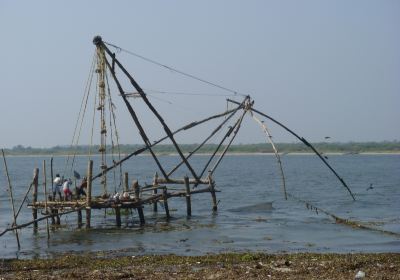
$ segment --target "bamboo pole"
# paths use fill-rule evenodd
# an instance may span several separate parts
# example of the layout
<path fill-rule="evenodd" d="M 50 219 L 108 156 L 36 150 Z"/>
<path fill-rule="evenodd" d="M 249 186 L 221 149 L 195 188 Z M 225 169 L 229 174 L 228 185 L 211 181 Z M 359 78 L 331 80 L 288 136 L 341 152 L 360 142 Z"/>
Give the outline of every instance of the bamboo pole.
<path fill-rule="evenodd" d="M 158 174 L 159 173 L 155 172 L 153 180 L 153 187 L 154 187 L 153 191 L 153 195 L 157 195 L 158 190 L 157 190 L 156 186 L 158 185 Z M 154 212 L 158 212 L 158 207 L 157 200 L 155 200 L 153 204 L 153 210 Z"/>
<path fill-rule="evenodd" d="M 213 130 L 209 136 L 205 138 L 206 139 L 192 151 L 189 154 L 186 158 L 187 159 L 188 159 L 194 154 L 203 146 L 208 142 L 208 140 L 212 138 L 228 121 L 236 114 L 239 109 L 241 109 L 241 105 L 240 105 L 227 117 Z M 185 162 L 182 161 L 172 169 L 167 175 L 170 176 Z M 241 104 L 244 104 L 247 99 L 246 97 Z"/>
<path fill-rule="evenodd" d="M 152 148 L 152 146 L 146 133 L 142 126 L 136 113 L 131 105 L 127 99 L 125 92 L 116 76 L 116 74 L 114 71 L 110 71 L 113 78 L 116 84 L 122 98 L 135 124 L 139 131 L 139 133 L 142 139 L 146 146 L 146 150 L 150 150 L 149 151 L 156 163 L 161 172 L 165 178 L 169 178 L 168 177 Z M 105 61 L 110 69 L 112 68 L 106 58 Z M 97 46 L 98 48 L 102 46 Z"/>
<path fill-rule="evenodd" d="M 182 179 L 170 179 L 158 178 L 157 181 L 158 184 L 185 184 L 184 180 Z M 192 184 L 196 184 L 198 185 L 203 184 L 207 185 L 209 184 L 208 180 L 200 179 L 199 180 L 193 179 L 189 179 L 189 183 Z"/>
<path fill-rule="evenodd" d="M 209 182 L 209 187 L 212 198 L 212 201 L 213 205 L 212 209 L 215 213 L 217 210 L 217 202 L 215 190 L 215 183 L 212 178 L 211 172 L 210 171 L 208 177 L 210 184 Z"/>
<path fill-rule="evenodd" d="M 82 212 L 83 211 L 79 210 L 77 212 L 78 228 L 81 228 L 82 226 Z"/>
<path fill-rule="evenodd" d="M 86 228 L 90 228 L 91 224 L 90 225 L 91 219 L 91 213 L 92 187 L 92 179 L 93 165 L 93 161 L 91 160 L 90 159 L 88 163 L 87 178 L 87 187 L 86 206 Z"/>
<path fill-rule="evenodd" d="M 145 221 L 143 211 L 143 207 L 141 203 L 140 202 L 140 191 L 138 182 L 135 179 L 133 182 L 133 186 L 135 198 L 138 203 L 139 201 L 139 205 L 137 209 L 139 216 L 140 221 L 140 225 L 144 225 L 145 223 Z"/>
<path fill-rule="evenodd" d="M 5 168 L 6 177 L 7 177 L 9 191 L 13 214 L 13 225 L 17 226 L 16 218 L 16 214 L 15 209 L 11 182 L 8 171 L 8 168 L 4 152 L 3 148 L 2 150 L 2 154 Z M 19 231 L 15 230 L 16 240 L 17 240 L 18 250 L 20 250 L 20 244 L 18 232 Z"/>
<path fill-rule="evenodd" d="M 236 123 L 233 132 L 233 134 L 227 145 L 225 147 L 222 153 L 219 157 L 217 161 L 211 169 L 210 172 L 211 176 L 212 175 L 224 157 L 226 153 L 230 147 L 238 132 L 241 126 L 241 124 L 246 113 L 247 113 L 247 109 L 245 108 L 242 115 L 240 117 Z M 203 171 L 204 173 L 204 170 Z"/>
<path fill-rule="evenodd" d="M 128 176 L 128 172 L 125 172 L 124 175 L 124 191 L 127 192 L 129 191 L 129 183 Z"/>
<path fill-rule="evenodd" d="M 253 111 L 250 111 L 251 114 L 253 118 L 261 127 L 261 128 L 266 135 L 267 137 L 267 139 L 270 143 L 273 149 L 276 159 L 277 159 L 280 170 L 282 182 L 282 188 L 285 198 L 286 201 L 287 199 L 286 184 L 285 177 L 281 160 L 279 153 L 272 139 L 272 136 L 270 132 L 264 122 L 263 122 L 259 119 L 253 114 Z"/>
<path fill-rule="evenodd" d="M 186 200 L 187 212 L 187 216 L 190 217 L 191 215 L 191 199 L 190 188 L 189 179 L 186 175 L 184 178 L 186 191 Z"/>
<path fill-rule="evenodd" d="M 116 223 L 117 227 L 121 227 L 121 214 L 120 207 L 118 206 L 115 207 L 116 219 Z"/>
<path fill-rule="evenodd" d="M 39 170 L 40 169 L 36 168 L 34 170 L 34 174 L 33 187 L 34 185 L 33 192 L 33 205 L 34 207 L 32 209 L 33 220 L 35 221 L 37 218 L 37 210 L 35 207 L 35 205 L 37 201 L 38 186 L 39 174 Z M 34 231 L 36 231 L 38 227 L 38 223 L 36 222 L 34 222 L 34 227 L 33 225 Z"/>
<path fill-rule="evenodd" d="M 51 195 L 52 193 L 52 199 L 55 199 L 55 197 L 53 197 L 54 191 L 54 179 L 53 162 L 53 157 L 51 157 L 50 164 L 51 180 L 51 186 L 52 190 Z M 53 216 L 51 216 L 51 222 L 53 226 L 55 223 L 55 217 Z M 54 211 L 51 207 L 49 212 L 54 213 Z"/>
<path fill-rule="evenodd" d="M 128 172 L 125 172 L 124 175 L 124 191 L 129 193 L 129 177 Z M 129 214 L 129 209 L 125 209 L 125 214 Z M 132 210 L 131 211 L 132 213 Z"/>
<path fill-rule="evenodd" d="M 351 196 L 354 201 L 356 200 L 354 195 L 349 187 L 345 182 L 339 175 L 330 165 L 323 157 L 314 147 L 314 146 L 309 143 L 304 137 L 301 137 L 293 131 L 278 121 L 271 117 L 251 107 L 250 110 L 270 120 L 284 129 L 297 138 L 312 150 L 323 162 L 332 172 L 347 190 Z M 229 99 L 226 101 L 239 105 L 239 103 L 233 100 Z"/>
<path fill-rule="evenodd" d="M 16 218 L 18 218 L 20 212 L 24 203 L 25 203 L 27 197 L 33 185 L 33 183 L 31 183 L 26 193 L 25 194 L 25 195 L 16 214 Z"/>
<path fill-rule="evenodd" d="M 48 214 L 47 195 L 47 185 L 46 178 L 47 180 L 46 167 L 46 162 L 44 159 L 43 164 L 43 187 L 45 199 L 45 212 L 47 216 Z M 50 239 L 49 222 L 47 218 L 46 221 L 46 226 L 47 234 L 47 238 Z"/>
<path fill-rule="evenodd" d="M 216 155 L 222 145 L 225 141 L 231 134 L 236 128 L 243 117 L 243 115 L 241 115 L 238 119 L 233 126 L 231 126 L 227 132 L 221 140 L 211 156 L 210 157 L 200 174 L 200 177 L 202 177 Z M 243 101 L 245 102 L 247 99 L 247 98 Z M 245 112 L 242 114 L 245 114 L 246 110 Z M 194 185 L 197 186 L 197 185 L 198 184 Z"/>
<path fill-rule="evenodd" d="M 211 120 L 225 116 L 231 113 L 237 109 L 233 109 L 206 118 L 201 120 L 192 122 L 178 129 L 173 132 L 174 135 L 182 131 L 187 130 L 207 122 Z M 107 172 L 120 165 L 124 162 L 130 159 L 131 157 L 136 156 L 148 150 L 147 146 L 144 146 L 126 156 L 112 165 L 107 167 L 108 168 L 104 171 Z M 167 139 L 168 139 L 168 136 L 165 136 L 150 144 L 150 147 L 153 147 L 157 145 Z M 94 176 L 93 179 L 94 180 L 102 176 L 103 172 L 101 172 Z"/>
<path fill-rule="evenodd" d="M 164 206 L 166 214 L 167 221 L 168 220 L 170 219 L 170 216 L 168 204 L 168 199 L 167 188 L 163 188 L 163 196 Z"/>
<path fill-rule="evenodd" d="M 159 113 L 154 107 L 148 99 L 146 95 L 143 90 L 130 74 L 123 66 L 119 61 L 119 60 L 112 56 L 112 53 L 103 42 L 101 37 L 97 36 L 94 40 L 94 44 L 95 44 L 97 48 L 103 48 L 113 59 L 113 60 L 130 81 L 130 82 L 140 95 L 142 99 L 150 110 L 156 117 L 162 125 L 164 130 L 174 146 L 178 154 L 184 162 L 187 167 L 195 179 L 198 180 L 199 178 L 196 173 L 192 167 L 186 159 L 181 150 L 174 137 L 172 132 Z M 126 98 L 125 92 L 122 92 L 121 95 L 131 115 L 133 111 L 132 107 Z M 105 57 L 104 58 L 112 74 L 112 76 L 117 84 L 117 79 L 115 75 L 115 72 Z M 165 178 L 169 178 L 165 172 L 162 168 L 161 170 Z"/>
<path fill-rule="evenodd" d="M 0 237 L 4 235 L 6 232 L 22 228 L 26 227 L 30 225 L 38 222 L 48 218 L 52 216 L 59 215 L 59 216 L 67 214 L 78 211 L 78 210 L 82 208 L 77 208 L 79 209 L 72 209 L 72 210 L 60 213 L 47 215 L 36 219 L 31 221 L 24 224 L 21 224 L 17 226 L 13 226 L 10 228 L 5 229 L 4 231 L 0 233 Z"/>

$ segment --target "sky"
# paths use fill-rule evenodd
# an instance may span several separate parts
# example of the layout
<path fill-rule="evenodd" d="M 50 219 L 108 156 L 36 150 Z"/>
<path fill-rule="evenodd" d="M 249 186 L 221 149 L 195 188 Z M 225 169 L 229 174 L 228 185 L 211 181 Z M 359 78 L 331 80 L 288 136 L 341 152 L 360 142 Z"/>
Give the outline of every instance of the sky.
<path fill-rule="evenodd" d="M 38 147 L 48 147 L 71 144 L 75 126 L 95 50 L 92 40 L 95 35 L 101 35 L 103 40 L 167 65 L 252 97 L 255 108 L 272 116 L 311 142 L 387 141 L 400 140 L 400 2 L 395 0 L 281 1 L 45 1 L 22 1 L 0 0 L 0 147 L 9 148 L 19 145 Z M 229 106 L 225 99 L 230 93 L 201 83 L 160 67 L 150 64 L 124 52 L 113 51 L 148 94 L 150 100 L 173 129 L 190 122 L 224 110 Z M 120 142 L 127 144 L 142 143 L 116 89 L 111 88 L 118 114 L 117 120 Z M 244 121 L 235 143 L 259 143 L 265 141 L 263 133 L 249 115 Z M 151 139 L 155 140 L 164 133 L 156 120 L 147 113 L 142 100 L 132 100 Z M 216 123 L 178 137 L 180 142 L 197 144 Z M 92 110 L 89 105 L 79 144 L 90 144 Z M 294 138 L 266 120 L 276 142 L 296 142 Z M 197 95 L 181 95 L 162 93 L 156 91 L 192 93 Z M 240 101 L 242 96 L 228 96 Z"/>

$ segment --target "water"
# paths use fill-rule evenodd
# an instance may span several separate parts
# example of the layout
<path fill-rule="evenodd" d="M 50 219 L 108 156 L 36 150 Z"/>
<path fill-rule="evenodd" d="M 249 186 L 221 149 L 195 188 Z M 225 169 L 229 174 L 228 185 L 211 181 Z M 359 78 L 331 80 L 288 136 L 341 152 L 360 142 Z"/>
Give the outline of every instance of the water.
<path fill-rule="evenodd" d="M 285 201 L 281 190 L 279 170 L 273 155 L 232 155 L 226 156 L 214 175 L 218 191 L 218 212 L 213 215 L 210 193 L 192 195 L 192 218 L 186 218 L 185 198 L 176 198 L 168 200 L 172 218 L 168 223 L 161 205 L 158 213 L 152 213 L 152 205 L 145 208 L 146 227 L 139 227 L 137 212 L 123 216 L 121 229 L 115 229 L 115 216 L 100 210 L 92 210 L 92 230 L 78 229 L 76 213 L 61 217 L 62 226 L 51 231 L 51 237 L 48 241 L 44 221 L 39 224 L 39 232 L 33 233 L 32 226 L 19 231 L 22 249 L 18 251 L 14 234 L 9 232 L 0 238 L 0 258 L 18 258 L 49 257 L 62 253 L 89 251 L 94 252 L 113 251 L 120 255 L 163 254 L 196 255 L 232 251 L 293 252 L 400 252 L 400 237 L 338 225 L 329 216 L 306 209 L 304 204 L 291 199 Z M 287 183 L 288 192 L 340 217 L 360 221 L 369 226 L 398 233 L 400 232 L 400 155 L 353 155 L 349 156 L 331 155 L 329 161 L 352 189 L 358 200 L 354 202 L 340 183 L 314 155 L 287 155 L 282 157 Z M 34 167 L 41 167 L 44 159 L 49 163 L 49 157 L 8 157 L 8 163 L 17 207 L 31 182 Z M 129 171 L 130 179 L 137 178 L 141 184 L 151 183 L 156 167 L 150 156 L 135 157 L 124 166 L 124 172 Z M 11 224 L 12 217 L 4 173 L 1 169 L 0 180 L 0 232 Z M 19 224 L 30 221 L 32 211 L 24 206 L 18 219 Z M 77 157 L 75 169 L 84 175 L 88 158 Z M 55 172 L 63 173 L 65 162 L 65 157 L 55 157 L 54 162 Z M 207 160 L 207 156 L 198 156 L 192 159 L 193 165 L 198 171 Z M 162 164 L 172 166 L 180 160 L 175 156 L 161 156 Z M 112 173 L 108 178 L 110 192 L 119 187 L 119 181 L 114 186 Z M 186 170 L 176 174 L 175 179 L 190 173 Z M 95 184 L 95 192 L 100 193 L 100 186 Z M 94 157 L 96 167 L 100 158 Z"/>

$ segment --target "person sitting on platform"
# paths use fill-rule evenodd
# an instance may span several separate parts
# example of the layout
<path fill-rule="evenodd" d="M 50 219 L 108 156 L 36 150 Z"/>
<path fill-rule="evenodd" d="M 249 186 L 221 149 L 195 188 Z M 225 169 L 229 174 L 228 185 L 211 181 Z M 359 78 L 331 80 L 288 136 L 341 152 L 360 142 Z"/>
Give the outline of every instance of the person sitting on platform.
<path fill-rule="evenodd" d="M 62 200 L 61 189 L 62 184 L 62 180 L 59 174 L 56 174 L 56 177 L 54 179 L 53 184 L 54 182 L 53 196 L 53 200 L 56 200 L 56 195 L 58 192 L 59 196 L 59 199 Z"/>
<path fill-rule="evenodd" d="M 85 190 L 83 190 L 87 188 L 87 178 L 85 177 L 84 176 L 80 185 L 76 187 L 76 194 L 78 199 L 79 199 L 81 195 L 87 196 Z"/>
<path fill-rule="evenodd" d="M 70 189 L 70 184 L 71 186 L 72 182 L 70 179 L 65 179 L 63 185 L 64 199 L 65 200 L 67 201 L 72 199 L 72 193 Z"/>

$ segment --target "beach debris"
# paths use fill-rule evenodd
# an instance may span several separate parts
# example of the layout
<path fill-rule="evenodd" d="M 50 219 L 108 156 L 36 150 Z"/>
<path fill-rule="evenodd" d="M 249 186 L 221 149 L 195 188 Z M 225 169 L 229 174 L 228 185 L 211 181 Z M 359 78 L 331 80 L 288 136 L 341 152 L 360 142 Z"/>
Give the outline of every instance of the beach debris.
<path fill-rule="evenodd" d="M 365 276 L 365 272 L 364 272 L 360 270 L 359 270 L 355 276 L 355 279 L 363 279 Z"/>

